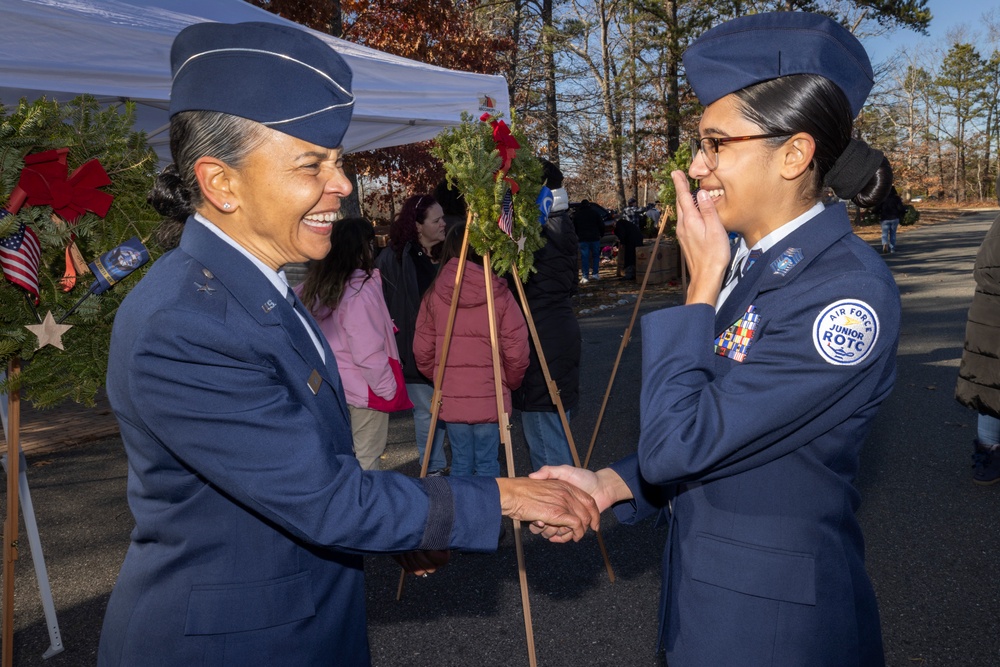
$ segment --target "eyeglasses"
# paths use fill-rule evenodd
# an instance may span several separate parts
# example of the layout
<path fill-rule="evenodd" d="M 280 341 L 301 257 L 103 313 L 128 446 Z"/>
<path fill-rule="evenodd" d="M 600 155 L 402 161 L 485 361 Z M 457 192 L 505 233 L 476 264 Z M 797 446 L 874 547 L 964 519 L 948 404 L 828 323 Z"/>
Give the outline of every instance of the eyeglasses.
<path fill-rule="evenodd" d="M 703 154 L 705 163 L 708 169 L 714 171 L 718 166 L 718 157 L 719 147 L 724 144 L 760 139 L 768 139 L 791 136 L 792 133 L 770 133 L 766 134 L 731 137 L 706 137 L 698 139 L 692 138 L 690 142 L 692 162 L 700 150 Z"/>

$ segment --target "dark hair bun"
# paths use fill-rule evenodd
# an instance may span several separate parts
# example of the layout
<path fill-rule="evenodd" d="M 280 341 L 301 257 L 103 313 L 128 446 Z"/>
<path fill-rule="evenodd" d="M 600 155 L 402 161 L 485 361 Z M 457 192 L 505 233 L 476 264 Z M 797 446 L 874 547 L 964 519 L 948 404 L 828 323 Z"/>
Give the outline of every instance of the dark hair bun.
<path fill-rule="evenodd" d="M 824 184 L 830 187 L 838 197 L 858 202 L 857 198 L 863 194 L 862 200 L 867 201 L 876 196 L 879 202 L 886 194 L 892 183 L 891 170 L 882 152 L 869 146 L 866 142 L 851 138 L 848 144 L 824 178 Z M 884 169 L 888 169 L 888 180 L 882 179 L 873 185 L 878 173 Z M 885 185 L 881 184 L 885 180 Z"/>
<path fill-rule="evenodd" d="M 874 174 L 861 190 L 852 200 L 856 205 L 862 208 L 872 208 L 882 202 L 889 193 L 893 182 L 893 174 L 891 166 L 887 159 L 883 157 L 882 161 Z"/>
<path fill-rule="evenodd" d="M 191 202 L 191 193 L 184 185 L 175 165 L 171 163 L 159 174 L 147 199 L 157 212 L 167 219 L 182 221 L 194 212 Z"/>

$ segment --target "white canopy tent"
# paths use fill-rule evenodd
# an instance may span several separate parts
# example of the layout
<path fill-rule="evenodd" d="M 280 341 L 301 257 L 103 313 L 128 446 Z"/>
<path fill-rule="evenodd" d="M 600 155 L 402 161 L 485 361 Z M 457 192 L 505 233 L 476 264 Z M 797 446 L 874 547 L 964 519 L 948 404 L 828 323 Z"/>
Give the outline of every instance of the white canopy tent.
<path fill-rule="evenodd" d="M 298 25 L 239 0 L 1 0 L 0 5 L 0 103 L 10 106 L 21 97 L 67 100 L 86 92 L 109 104 L 129 99 L 138 103 L 136 126 L 146 132 L 162 160 L 169 161 L 167 108 L 170 88 L 169 50 L 175 34 L 188 25 L 208 21 L 228 22 L 261 21 Z M 476 115 L 489 107 L 507 115 L 510 102 L 504 77 L 449 70 L 390 55 L 313 31 L 346 59 L 354 72 L 353 87 L 356 99 L 353 121 L 343 143 L 347 153 L 410 143 L 432 138 L 444 128 L 458 124 L 463 111 Z"/>

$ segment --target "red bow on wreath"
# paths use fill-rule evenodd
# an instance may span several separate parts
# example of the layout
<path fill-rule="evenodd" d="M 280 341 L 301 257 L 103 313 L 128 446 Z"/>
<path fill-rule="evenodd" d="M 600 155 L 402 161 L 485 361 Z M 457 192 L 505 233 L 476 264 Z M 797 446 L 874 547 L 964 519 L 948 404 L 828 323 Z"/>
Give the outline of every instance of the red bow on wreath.
<path fill-rule="evenodd" d="M 96 189 L 112 183 L 98 160 L 90 160 L 79 167 L 67 178 L 67 147 L 27 156 L 17 185 L 12 192 L 6 205 L 0 211 L 0 217 L 18 212 L 23 205 L 40 206 L 52 206 L 54 214 L 74 224 L 87 210 L 101 217 L 106 215 L 113 200 L 112 196 Z M 22 224 L 11 236 L 0 240 L 0 264 L 7 279 L 24 288 L 38 301 L 38 267 L 40 259 L 40 245 L 34 231 Z M 70 255 L 75 248 L 72 240 L 67 250 L 67 270 L 64 279 L 64 290 L 68 291 L 76 281 Z"/>
<path fill-rule="evenodd" d="M 493 129 L 493 138 L 498 152 L 501 158 L 501 166 L 497 174 L 504 174 L 503 178 L 510 185 L 512 192 L 516 194 L 519 188 L 514 180 L 506 176 L 510 168 L 517 151 L 521 146 L 517 140 L 512 134 L 509 128 L 503 120 L 499 120 L 485 112 L 480 118 L 481 121 L 489 123 Z"/>
<path fill-rule="evenodd" d="M 520 144 L 512 134 L 509 128 L 503 120 L 499 120 L 485 112 L 479 119 L 484 122 L 489 122 L 493 129 L 493 137 L 496 147 L 501 159 L 501 166 L 495 177 L 501 177 L 508 185 L 501 201 L 501 213 L 497 224 L 509 237 L 513 238 L 513 232 L 514 212 L 512 196 L 518 192 L 519 188 L 518 184 L 507 175 Z"/>
<path fill-rule="evenodd" d="M 102 218 L 106 215 L 113 200 L 112 196 L 97 189 L 112 183 L 98 160 L 91 160 L 81 165 L 67 178 L 66 155 L 69 149 L 63 148 L 25 157 L 25 167 L 18 185 L 31 193 L 32 205 L 51 205 L 56 215 L 73 224 L 88 210 Z"/>

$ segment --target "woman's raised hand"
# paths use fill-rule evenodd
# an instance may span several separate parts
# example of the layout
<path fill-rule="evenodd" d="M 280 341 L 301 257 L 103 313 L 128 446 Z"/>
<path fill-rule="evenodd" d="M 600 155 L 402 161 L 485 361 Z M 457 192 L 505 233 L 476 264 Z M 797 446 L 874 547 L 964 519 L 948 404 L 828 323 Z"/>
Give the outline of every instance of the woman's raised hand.
<path fill-rule="evenodd" d="M 692 198 L 686 175 L 680 169 L 671 173 L 676 189 L 678 220 L 676 231 L 690 276 L 690 281 L 686 304 L 703 303 L 715 306 L 722 284 L 722 280 L 730 260 L 730 246 L 727 232 L 720 220 L 717 210 L 708 193 L 703 190 L 697 192 L 697 206 Z"/>

